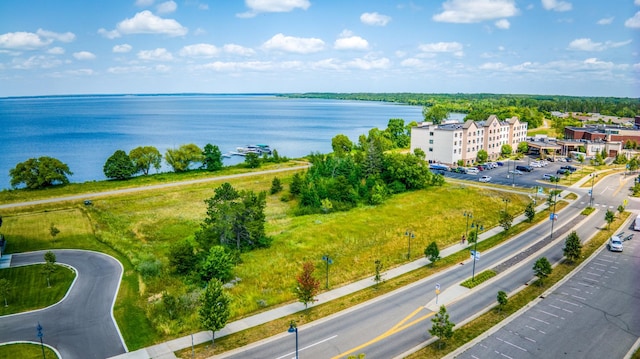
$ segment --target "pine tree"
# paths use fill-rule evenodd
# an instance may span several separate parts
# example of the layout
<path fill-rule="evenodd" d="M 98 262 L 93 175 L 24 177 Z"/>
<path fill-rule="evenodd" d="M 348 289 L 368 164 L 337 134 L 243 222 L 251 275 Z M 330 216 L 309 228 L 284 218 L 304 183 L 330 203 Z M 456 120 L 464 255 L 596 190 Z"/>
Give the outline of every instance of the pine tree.
<path fill-rule="evenodd" d="M 572 231 L 565 241 L 565 247 L 563 248 L 563 252 L 568 261 L 573 262 L 580 258 L 582 246 L 579 238 L 576 231 Z"/>
<path fill-rule="evenodd" d="M 533 267 L 534 272 L 537 277 L 539 278 L 538 283 L 541 287 L 543 284 L 543 282 L 546 277 L 551 274 L 552 270 L 552 267 L 550 263 L 546 257 L 540 257 L 535 263 Z"/>
<path fill-rule="evenodd" d="M 506 292 L 502 291 L 498 291 L 497 296 L 498 307 L 500 312 L 507 304 L 508 302 L 508 300 Z"/>

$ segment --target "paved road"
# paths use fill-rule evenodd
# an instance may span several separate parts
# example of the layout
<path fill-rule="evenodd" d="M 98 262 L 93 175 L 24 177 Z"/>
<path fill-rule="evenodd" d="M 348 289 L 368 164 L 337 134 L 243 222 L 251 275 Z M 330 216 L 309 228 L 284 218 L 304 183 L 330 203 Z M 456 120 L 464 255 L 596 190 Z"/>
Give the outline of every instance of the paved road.
<path fill-rule="evenodd" d="M 77 270 L 77 277 L 66 297 L 60 302 L 50 307 L 37 311 L 0 317 L 0 342 L 21 341 L 38 341 L 36 327 L 38 323 L 42 324 L 45 343 L 56 348 L 64 359 L 85 359 L 90 358 L 101 359 L 126 352 L 126 347 L 114 320 L 112 313 L 115 297 L 118 291 L 123 271 L 122 265 L 114 258 L 100 253 L 80 250 L 54 250 L 58 263 L 68 264 Z M 43 262 L 44 251 L 12 254 L 11 267 Z"/>

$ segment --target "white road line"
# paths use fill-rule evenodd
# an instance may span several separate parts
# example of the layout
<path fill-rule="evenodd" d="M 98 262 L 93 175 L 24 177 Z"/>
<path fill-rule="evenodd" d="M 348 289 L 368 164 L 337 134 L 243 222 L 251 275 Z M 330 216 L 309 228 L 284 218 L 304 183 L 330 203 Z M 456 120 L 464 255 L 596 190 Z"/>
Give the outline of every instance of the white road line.
<path fill-rule="evenodd" d="M 512 346 L 525 352 L 527 352 L 527 350 L 526 349 L 514 344 L 497 337 L 495 338 L 498 340 L 504 342 L 504 343 Z"/>
<path fill-rule="evenodd" d="M 601 275 L 596 273 L 588 272 L 585 273 L 591 275 L 592 275 L 600 277 Z"/>
<path fill-rule="evenodd" d="M 535 343 L 537 342 L 533 339 L 529 338 L 525 336 L 524 337 L 525 339 L 530 341 L 534 343 Z"/>
<path fill-rule="evenodd" d="M 577 298 L 581 300 L 585 300 L 586 302 L 586 298 L 573 295 L 570 296 Z"/>
<path fill-rule="evenodd" d="M 557 300 L 559 301 L 566 304 L 572 305 L 578 307 L 582 307 L 582 305 L 577 303 L 571 302 L 566 300 L 560 299 Z"/>
<path fill-rule="evenodd" d="M 608 267 L 608 265 L 599 263 L 593 263 L 591 264 L 601 266 Z"/>
<path fill-rule="evenodd" d="M 540 319 L 530 316 L 528 317 L 536 321 L 549 325 L 550 323 Z"/>
<path fill-rule="evenodd" d="M 538 309 L 538 311 L 553 317 L 559 318 L 563 320 L 566 319 L 558 315 Z"/>
<path fill-rule="evenodd" d="M 334 335 L 334 336 L 327 338 L 315 343 L 309 345 L 298 350 L 298 352 L 300 352 L 315 346 L 323 343 L 332 339 L 336 338 L 339 335 Z M 295 350 L 294 352 L 288 353 L 284 355 L 277 358 L 275 359 L 280 359 L 288 357 L 296 354 Z"/>
<path fill-rule="evenodd" d="M 499 353 L 500 355 L 504 357 L 509 359 L 513 359 L 513 358 L 505 354 L 501 353 Z"/>

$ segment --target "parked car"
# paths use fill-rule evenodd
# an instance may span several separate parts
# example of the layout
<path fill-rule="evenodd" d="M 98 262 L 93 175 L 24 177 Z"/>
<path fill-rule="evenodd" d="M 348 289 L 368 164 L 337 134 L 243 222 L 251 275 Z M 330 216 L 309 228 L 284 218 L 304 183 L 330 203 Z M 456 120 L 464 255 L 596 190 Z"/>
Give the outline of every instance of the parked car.
<path fill-rule="evenodd" d="M 468 167 L 470 168 L 466 168 L 466 173 L 469 174 L 477 174 L 479 173 L 479 169 L 474 167 Z"/>
<path fill-rule="evenodd" d="M 521 171 L 522 172 L 529 172 L 533 171 L 533 167 L 529 166 L 519 165 L 514 169 Z"/>
<path fill-rule="evenodd" d="M 552 174 L 543 174 L 542 178 L 545 180 L 549 180 L 552 181 L 556 179 L 558 177 Z"/>
<path fill-rule="evenodd" d="M 503 166 L 505 164 L 503 162 L 499 161 L 495 163 L 499 166 Z"/>
<path fill-rule="evenodd" d="M 611 251 L 622 252 L 623 250 L 623 246 L 622 241 L 620 237 L 613 235 L 615 236 L 611 236 L 607 244 L 608 249 Z"/>
<path fill-rule="evenodd" d="M 570 173 L 569 169 L 561 168 L 556 171 L 556 174 L 562 175 Z"/>
<path fill-rule="evenodd" d="M 531 163 L 530 161 L 530 166 L 536 168 L 541 168 L 542 166 L 542 164 L 540 162 L 536 161 L 532 161 Z"/>
<path fill-rule="evenodd" d="M 451 169 L 451 172 L 458 173 L 463 173 L 463 174 L 467 172 L 465 171 L 464 167 L 456 167 Z"/>
<path fill-rule="evenodd" d="M 480 182 L 490 182 L 491 178 L 492 177 L 488 176 L 484 175 L 485 176 L 481 176 L 479 179 Z"/>
<path fill-rule="evenodd" d="M 560 169 L 565 169 L 572 173 L 578 170 L 577 169 L 577 168 L 573 166 L 569 165 L 564 166 L 560 167 Z"/>
<path fill-rule="evenodd" d="M 520 175 L 524 174 L 522 172 L 516 169 L 517 170 L 510 170 L 509 173 L 511 174 Z"/>

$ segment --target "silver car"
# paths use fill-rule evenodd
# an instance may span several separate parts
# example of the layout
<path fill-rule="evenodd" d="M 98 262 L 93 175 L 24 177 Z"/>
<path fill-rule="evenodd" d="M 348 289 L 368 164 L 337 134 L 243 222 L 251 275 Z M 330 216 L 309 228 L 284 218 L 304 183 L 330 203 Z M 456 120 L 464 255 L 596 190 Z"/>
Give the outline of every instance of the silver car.
<path fill-rule="evenodd" d="M 620 237 L 613 235 L 615 236 L 610 237 L 609 242 L 608 240 L 607 246 L 610 251 L 621 252 L 623 251 L 623 246 L 622 241 Z"/>

